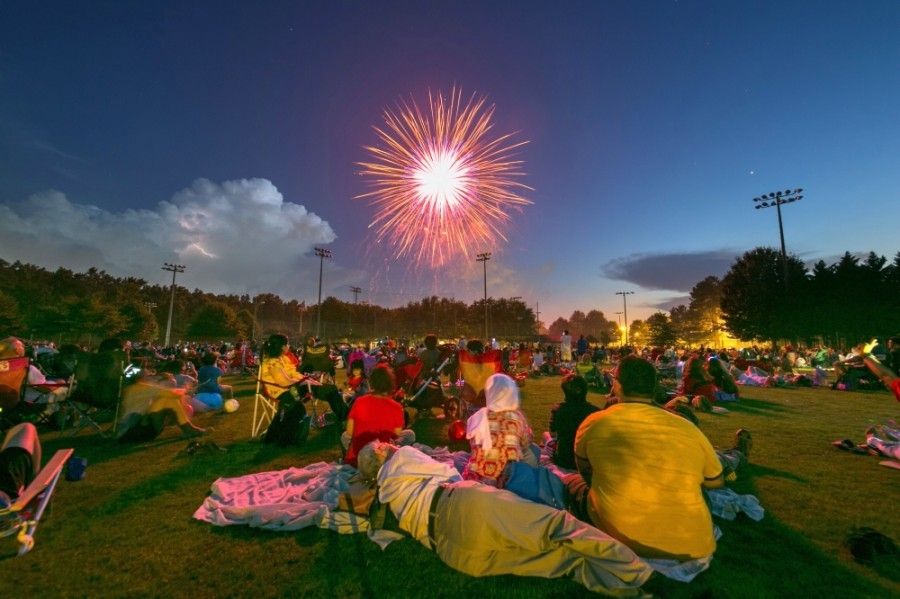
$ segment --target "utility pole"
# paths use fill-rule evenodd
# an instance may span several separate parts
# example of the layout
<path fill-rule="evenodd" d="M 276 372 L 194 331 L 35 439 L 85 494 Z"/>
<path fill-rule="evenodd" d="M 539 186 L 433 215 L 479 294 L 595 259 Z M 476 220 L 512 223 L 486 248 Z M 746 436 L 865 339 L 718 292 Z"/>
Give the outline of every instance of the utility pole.
<path fill-rule="evenodd" d="M 316 336 L 321 337 L 321 313 L 322 291 L 323 269 L 324 258 L 332 258 L 332 253 L 329 249 L 314 248 L 316 256 L 320 257 L 320 267 L 318 292 L 317 317 Z"/>
<path fill-rule="evenodd" d="M 622 333 L 622 324 L 621 319 L 623 312 L 619 311 L 614 313 L 617 315 L 617 323 L 619 328 L 618 329 L 621 337 Z M 622 341 L 620 336 L 620 345 L 621 347 L 622 345 Z"/>
<path fill-rule="evenodd" d="M 623 299 L 623 312 L 625 324 L 625 346 L 629 345 L 629 329 L 627 317 L 627 295 L 634 294 L 634 291 L 620 291 L 615 293 L 618 295 L 622 295 Z"/>
<path fill-rule="evenodd" d="M 483 263 L 484 275 L 484 308 L 485 312 L 484 319 L 484 338 L 485 348 L 488 344 L 488 314 L 487 291 L 486 264 L 491 258 L 491 252 L 486 252 L 477 254 L 476 261 Z"/>
<path fill-rule="evenodd" d="M 162 270 L 167 271 L 172 273 L 172 280 L 170 298 L 170 302 L 164 345 L 165 347 L 169 347 L 170 343 L 171 329 L 173 317 L 175 292 L 175 282 L 177 274 L 185 272 L 185 265 L 172 264 L 165 262 Z"/>
<path fill-rule="evenodd" d="M 539 302 L 536 302 L 536 308 L 535 312 L 536 318 L 536 326 L 537 330 L 536 333 L 539 337 L 540 335 L 540 315 L 541 313 L 539 307 Z"/>
<path fill-rule="evenodd" d="M 772 207 L 776 207 L 777 211 L 783 272 L 784 282 L 786 288 L 788 284 L 787 255 L 784 235 L 781 208 L 781 204 L 791 203 L 803 199 L 802 192 L 803 188 L 798 188 L 792 191 L 790 189 L 783 191 L 772 192 L 753 199 L 756 204 L 754 209 L 759 209 Z"/>

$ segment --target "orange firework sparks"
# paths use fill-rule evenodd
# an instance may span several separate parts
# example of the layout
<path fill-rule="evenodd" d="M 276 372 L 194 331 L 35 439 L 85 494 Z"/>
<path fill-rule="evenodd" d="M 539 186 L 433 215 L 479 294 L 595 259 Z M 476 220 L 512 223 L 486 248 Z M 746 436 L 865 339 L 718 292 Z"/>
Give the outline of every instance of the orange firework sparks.
<path fill-rule="evenodd" d="M 498 242 L 507 240 L 502 229 L 510 219 L 510 211 L 532 203 L 519 193 L 532 189 L 516 180 L 525 174 L 521 171 L 522 161 L 514 158 L 515 151 L 527 142 L 513 142 L 511 134 L 494 137 L 490 136 L 494 106 L 486 106 L 486 98 L 473 95 L 464 104 L 461 91 L 452 89 L 448 98 L 429 93 L 427 111 L 421 111 L 414 101 L 400 103 L 396 111 L 384 110 L 385 128 L 374 127 L 382 147 L 366 146 L 372 161 L 359 163 L 362 175 L 369 177 L 372 190 L 356 197 L 369 200 L 377 211 L 369 227 L 375 230 L 378 241 L 386 241 L 396 248 L 398 257 L 410 257 L 415 265 L 441 266 L 455 257 L 471 258 L 476 253 L 495 248 Z"/>

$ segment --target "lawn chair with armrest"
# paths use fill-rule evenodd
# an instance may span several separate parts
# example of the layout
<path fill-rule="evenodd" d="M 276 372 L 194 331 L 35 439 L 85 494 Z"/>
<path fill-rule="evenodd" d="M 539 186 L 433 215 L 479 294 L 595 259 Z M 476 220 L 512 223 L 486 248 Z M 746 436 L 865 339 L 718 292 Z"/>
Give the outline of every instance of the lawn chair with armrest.
<path fill-rule="evenodd" d="M 95 353 L 80 353 L 75 372 L 73 386 L 69 395 L 69 403 L 80 421 L 73 431 L 73 436 L 89 425 L 102 436 L 107 436 L 98 422 L 102 419 L 111 418 L 113 423 L 112 429 L 114 434 L 117 427 L 118 413 L 121 401 L 125 367 L 125 353 L 121 351 L 107 351 Z"/>
<path fill-rule="evenodd" d="M 9 507 L 0 507 L 0 537 L 7 537 L 15 535 L 19 544 L 18 555 L 23 555 L 31 550 L 35 545 L 34 537 L 38 524 L 44 513 L 64 468 L 73 454 L 73 448 L 58 450 L 50 460 L 16 500 Z"/>

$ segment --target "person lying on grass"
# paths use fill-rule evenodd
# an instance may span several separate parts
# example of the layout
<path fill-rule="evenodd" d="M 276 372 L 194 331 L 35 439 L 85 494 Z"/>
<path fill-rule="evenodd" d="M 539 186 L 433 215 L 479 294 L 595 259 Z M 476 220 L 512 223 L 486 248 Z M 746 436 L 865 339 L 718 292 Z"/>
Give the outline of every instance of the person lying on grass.
<path fill-rule="evenodd" d="M 365 479 L 377 481 L 378 502 L 388 508 L 397 521 L 399 528 L 436 553 L 445 564 L 461 572 L 477 577 L 508 574 L 552 578 L 570 576 L 590 590 L 620 596 L 641 595 L 640 587 L 652 573 L 651 567 L 626 546 L 603 532 L 563 511 L 523 499 L 513 493 L 474 481 L 464 481 L 453 467 L 437 462 L 414 447 L 399 447 L 379 442 L 366 444 L 359 454 L 359 472 Z"/>

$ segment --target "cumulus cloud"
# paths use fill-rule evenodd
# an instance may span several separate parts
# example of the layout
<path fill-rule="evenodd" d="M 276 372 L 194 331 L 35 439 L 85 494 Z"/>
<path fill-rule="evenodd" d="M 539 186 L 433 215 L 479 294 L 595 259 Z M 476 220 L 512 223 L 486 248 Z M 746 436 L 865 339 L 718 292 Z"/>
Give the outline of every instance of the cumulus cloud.
<path fill-rule="evenodd" d="M 649 290 L 667 290 L 687 292 L 699 281 L 711 275 L 722 277 L 727 272 L 737 256 L 737 252 L 731 250 L 724 249 L 712 251 L 658 254 L 635 254 L 609 261 L 601 267 L 602 274 L 609 278 L 631 282 Z"/>
<path fill-rule="evenodd" d="M 34 195 L 16 207 L 0 205 L 0 256 L 8 260 L 19 260 L 53 268 L 61 266 L 75 270 L 97 267 L 117 276 L 139 276 L 150 282 L 159 282 L 163 277 L 160 268 L 163 262 L 175 262 L 187 265 L 187 271 L 180 279 L 181 285 L 221 293 L 251 293 L 270 291 L 293 297 L 308 295 L 313 288 L 311 279 L 316 259 L 310 256 L 313 246 L 333 242 L 337 237 L 328 223 L 299 204 L 286 201 L 275 185 L 265 179 L 243 179 L 217 183 L 199 178 L 189 187 L 175 193 L 170 200 L 161 202 L 154 208 L 114 212 L 90 205 L 73 203 L 62 192 L 50 191 Z"/>

